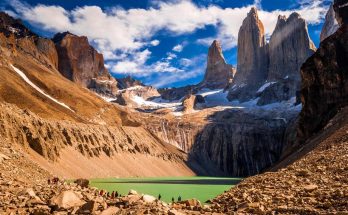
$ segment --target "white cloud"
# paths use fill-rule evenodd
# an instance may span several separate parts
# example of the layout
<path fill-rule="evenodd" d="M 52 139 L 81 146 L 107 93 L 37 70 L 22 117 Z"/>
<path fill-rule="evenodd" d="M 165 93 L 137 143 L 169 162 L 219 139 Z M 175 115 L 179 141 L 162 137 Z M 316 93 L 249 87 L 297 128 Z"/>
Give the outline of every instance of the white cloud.
<path fill-rule="evenodd" d="M 160 41 L 158 40 L 153 40 L 149 43 L 153 46 L 158 46 L 160 43 Z"/>
<path fill-rule="evenodd" d="M 176 52 L 181 52 L 183 49 L 184 48 L 182 44 L 177 44 L 179 45 L 174 46 L 172 50 Z"/>
<path fill-rule="evenodd" d="M 215 26 L 217 30 L 217 36 L 206 38 L 200 38 L 197 42 L 209 46 L 215 38 L 220 40 L 224 50 L 237 46 L 238 32 L 243 20 L 252 6 L 261 6 L 261 0 L 255 0 L 252 5 L 238 8 L 223 8 L 210 4 L 206 6 L 198 5 L 189 0 L 157 1 L 152 1 L 152 6 L 146 9 L 136 8 L 127 10 L 119 7 L 109 8 L 105 10 L 97 6 L 89 6 L 77 7 L 72 10 L 67 10 L 60 6 L 39 4 L 34 7 L 18 0 L 7 0 L 19 17 L 24 19 L 32 24 L 52 32 L 69 31 L 75 34 L 87 36 L 97 49 L 102 52 L 107 60 L 114 60 L 110 66 L 112 72 L 121 73 L 142 73 L 171 72 L 176 73 L 182 70 L 171 65 L 172 56 L 154 62 L 150 65 L 146 65 L 152 53 L 146 47 L 159 45 L 160 41 L 154 38 L 159 31 L 165 31 L 171 36 L 189 34 L 209 26 Z M 266 11 L 261 9 L 259 13 L 260 19 L 264 23 L 266 34 L 270 35 L 274 28 L 279 14 L 286 15 L 296 11 L 311 24 L 316 24 L 322 21 L 327 11 L 327 5 L 323 5 L 320 0 L 300 0 L 302 5 L 296 10 L 282 10 Z M 180 53 L 185 44 L 178 44 L 172 50 Z M 185 60 L 178 63 L 184 67 Z"/>

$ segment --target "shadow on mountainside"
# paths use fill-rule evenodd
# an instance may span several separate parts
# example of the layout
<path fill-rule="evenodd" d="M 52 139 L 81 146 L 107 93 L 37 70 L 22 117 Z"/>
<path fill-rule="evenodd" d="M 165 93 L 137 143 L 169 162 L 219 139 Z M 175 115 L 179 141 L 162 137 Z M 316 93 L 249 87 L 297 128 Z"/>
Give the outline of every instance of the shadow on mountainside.
<path fill-rule="evenodd" d="M 293 129 L 299 111 L 280 110 L 276 111 L 268 110 L 268 111 L 253 109 L 252 111 L 247 109 L 243 110 L 239 109 L 228 109 L 211 114 L 208 118 L 209 123 L 198 133 L 194 136 L 194 143 L 189 153 L 188 160 L 188 164 L 198 175 L 242 177 L 254 175 L 262 172 L 277 163 L 280 159 L 283 152 L 288 146 L 289 143 L 294 136 L 295 129 Z"/>

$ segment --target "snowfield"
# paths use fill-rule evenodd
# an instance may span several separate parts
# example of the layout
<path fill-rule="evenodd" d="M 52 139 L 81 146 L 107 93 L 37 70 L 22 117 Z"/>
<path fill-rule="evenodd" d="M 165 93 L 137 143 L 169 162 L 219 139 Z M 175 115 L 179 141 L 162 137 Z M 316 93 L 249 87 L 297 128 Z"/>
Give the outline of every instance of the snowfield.
<path fill-rule="evenodd" d="M 29 79 L 21 70 L 17 68 L 12 65 L 11 66 L 18 75 L 28 84 L 38 92 L 43 95 L 45 96 L 54 102 L 60 105 L 65 108 L 69 109 L 70 111 L 74 112 L 69 106 L 62 102 L 61 102 L 47 94 L 45 92 L 32 82 Z"/>

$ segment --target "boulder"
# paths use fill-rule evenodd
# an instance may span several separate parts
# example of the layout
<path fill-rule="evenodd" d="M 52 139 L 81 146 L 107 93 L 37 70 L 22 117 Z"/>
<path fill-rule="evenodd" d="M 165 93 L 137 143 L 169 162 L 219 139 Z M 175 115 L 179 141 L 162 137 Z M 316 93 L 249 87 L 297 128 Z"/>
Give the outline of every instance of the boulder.
<path fill-rule="evenodd" d="M 108 208 L 101 212 L 99 215 L 113 215 L 117 214 L 120 210 L 119 208 L 112 206 Z"/>
<path fill-rule="evenodd" d="M 69 191 L 64 191 L 57 195 L 51 198 L 50 203 L 50 205 L 54 206 L 58 208 L 67 209 L 72 208 L 79 207 L 85 204 L 86 202 L 82 200 L 78 194 L 76 192 L 68 190 Z"/>
<path fill-rule="evenodd" d="M 93 214 L 98 208 L 98 203 L 95 201 L 89 201 L 87 202 L 79 208 L 80 209 L 76 212 L 79 214 Z"/>
<path fill-rule="evenodd" d="M 75 183 L 83 188 L 87 188 L 89 185 L 89 180 L 80 178 L 81 179 L 77 179 L 73 182 Z"/>
<path fill-rule="evenodd" d="M 151 203 L 157 200 L 156 199 L 154 196 L 153 196 L 145 194 L 146 195 L 143 195 L 141 199 L 146 203 Z"/>
<path fill-rule="evenodd" d="M 184 98 L 182 103 L 183 107 L 183 111 L 186 112 L 190 112 L 197 108 L 197 104 L 201 103 L 205 103 L 204 97 L 200 95 L 194 95 L 190 94 Z"/>
<path fill-rule="evenodd" d="M 129 189 L 128 195 L 138 195 L 137 191 L 131 189 L 130 191 Z"/>

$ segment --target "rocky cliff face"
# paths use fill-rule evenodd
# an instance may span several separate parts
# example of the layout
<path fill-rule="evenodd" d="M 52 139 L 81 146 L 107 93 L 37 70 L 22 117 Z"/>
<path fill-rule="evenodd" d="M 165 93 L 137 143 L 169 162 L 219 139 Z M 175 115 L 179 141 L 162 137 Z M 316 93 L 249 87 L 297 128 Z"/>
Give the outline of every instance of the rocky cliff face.
<path fill-rule="evenodd" d="M 64 33 L 59 33 L 54 36 L 53 40 L 56 45 L 59 60 L 58 63 L 58 70 L 67 78 L 81 85 L 90 89 L 94 90 L 99 93 L 112 95 L 116 95 L 117 91 L 117 81 L 111 76 L 106 68 L 105 69 L 103 55 L 97 52 L 89 43 L 87 37 L 74 35 L 68 32 Z"/>
<path fill-rule="evenodd" d="M 336 19 L 335 18 L 335 13 L 333 7 L 333 5 L 331 5 L 328 12 L 327 13 L 325 18 L 325 22 L 323 26 L 323 28 L 320 35 L 320 41 L 322 41 L 331 35 L 336 32 L 339 27 L 339 26 Z"/>
<path fill-rule="evenodd" d="M 301 69 L 302 82 L 301 89 L 301 99 L 303 106 L 300 116 L 299 135 L 302 141 L 307 139 L 325 126 L 330 118 L 332 118 L 340 109 L 348 104 L 348 69 L 348 27 L 346 23 L 338 29 L 337 32 L 322 42 L 317 52 L 304 63 Z"/>
<path fill-rule="evenodd" d="M 314 53 L 315 47 L 308 34 L 307 25 L 304 19 L 302 19 L 298 13 L 293 13 L 287 18 L 284 16 L 279 16 L 277 24 L 273 33 L 270 39 L 269 48 L 269 64 L 268 81 L 277 81 L 286 78 L 292 79 L 300 81 L 300 67 L 309 56 Z"/>
<path fill-rule="evenodd" d="M 269 112 L 261 111 L 251 112 L 231 110 L 225 110 L 227 111 L 217 112 L 211 120 L 197 135 L 193 146 L 190 152 L 190 156 L 199 162 L 201 166 L 205 166 L 210 171 L 218 175 L 248 176 L 256 174 L 271 166 L 279 160 L 282 151 L 285 145 L 286 129 L 293 118 L 297 115 L 297 111 L 285 111 L 282 113 Z"/>
<path fill-rule="evenodd" d="M 237 72 L 232 83 L 236 85 L 246 84 L 252 86 L 258 85 L 258 84 L 263 82 L 267 77 L 267 67 L 268 63 L 267 46 L 264 34 L 264 27 L 261 21 L 259 20 L 258 15 L 256 8 L 252 8 L 247 17 L 240 28 L 238 36 L 238 59 Z"/>
<path fill-rule="evenodd" d="M 227 64 L 225 60 L 223 55 L 222 50 L 220 43 L 216 40 L 214 40 L 214 41 L 211 45 L 208 52 L 207 62 L 207 66 L 206 71 L 203 82 L 201 83 L 201 87 L 206 87 L 211 89 L 215 89 L 224 88 L 230 83 L 231 83 L 235 72 L 235 70 L 232 66 Z"/>

